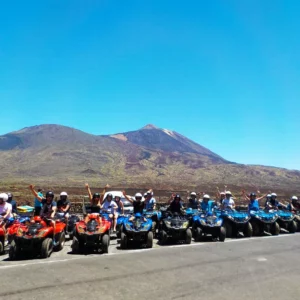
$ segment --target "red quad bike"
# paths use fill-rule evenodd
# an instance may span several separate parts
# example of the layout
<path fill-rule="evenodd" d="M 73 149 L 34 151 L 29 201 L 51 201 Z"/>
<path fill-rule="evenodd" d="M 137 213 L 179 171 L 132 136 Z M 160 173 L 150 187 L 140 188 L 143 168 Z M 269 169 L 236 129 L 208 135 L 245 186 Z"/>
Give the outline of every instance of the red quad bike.
<path fill-rule="evenodd" d="M 52 225 L 50 225 L 47 219 L 43 219 L 39 216 L 34 216 L 29 225 L 20 224 L 16 230 L 16 233 L 13 241 L 11 242 L 9 250 L 9 258 L 12 260 L 20 258 L 23 254 L 30 254 L 34 256 L 40 256 L 40 258 L 48 258 L 54 250 L 59 251 L 63 249 L 65 242 L 65 223 L 56 220 L 55 230 Z"/>
<path fill-rule="evenodd" d="M 71 247 L 73 253 L 82 253 L 89 249 L 98 250 L 96 251 L 102 250 L 103 253 L 108 253 L 108 250 L 110 242 L 110 234 L 111 222 L 107 220 L 96 213 L 91 213 L 93 214 L 88 214 L 88 218 L 87 222 L 84 220 L 77 222 L 75 228 L 73 240 Z"/>

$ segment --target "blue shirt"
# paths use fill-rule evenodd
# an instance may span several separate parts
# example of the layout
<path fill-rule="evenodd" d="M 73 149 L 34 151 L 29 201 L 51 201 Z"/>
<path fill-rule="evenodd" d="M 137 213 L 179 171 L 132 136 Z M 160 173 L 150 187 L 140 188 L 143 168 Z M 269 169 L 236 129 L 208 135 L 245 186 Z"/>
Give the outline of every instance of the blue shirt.
<path fill-rule="evenodd" d="M 40 207 L 40 209 L 43 205 L 42 202 L 40 202 L 36 197 L 34 200 L 34 207 Z M 39 192 L 38 195 L 38 196 L 43 197 L 43 193 Z"/>
<path fill-rule="evenodd" d="M 201 209 L 202 210 L 206 212 L 209 212 L 210 210 L 210 213 L 215 206 L 215 202 L 211 200 L 210 200 L 207 202 L 202 201 L 200 205 Z"/>
<path fill-rule="evenodd" d="M 249 211 L 253 210 L 254 211 L 258 211 L 260 209 L 259 205 L 259 201 L 256 199 L 252 201 L 251 200 L 248 206 Z"/>
<path fill-rule="evenodd" d="M 152 197 L 149 201 L 146 201 L 146 207 L 145 205 L 146 210 L 153 210 L 154 205 L 156 202 L 155 198 Z"/>

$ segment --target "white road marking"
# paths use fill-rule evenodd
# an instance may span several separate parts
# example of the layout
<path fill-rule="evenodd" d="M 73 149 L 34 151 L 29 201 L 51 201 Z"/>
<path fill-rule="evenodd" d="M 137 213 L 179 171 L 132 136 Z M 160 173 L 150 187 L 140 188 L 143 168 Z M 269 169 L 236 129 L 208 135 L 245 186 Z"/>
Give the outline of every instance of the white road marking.
<path fill-rule="evenodd" d="M 0 270 L 2 269 L 13 268 L 24 267 L 32 265 L 45 264 L 64 262 L 75 260 L 92 258 L 96 257 L 100 258 L 104 258 L 107 256 L 119 255 L 123 255 L 137 253 L 162 249 L 178 248 L 185 247 L 204 246 L 213 243 L 207 243 L 202 243 L 185 244 L 177 245 L 168 245 L 155 248 L 136 249 L 128 250 L 123 250 L 119 252 L 114 253 L 102 254 L 93 254 L 86 256 L 75 257 L 71 258 L 51 260 L 51 257 L 49 260 L 37 261 L 32 262 L 28 263 L 16 264 L 16 263 L 9 265 L 0 266 Z M 262 240 L 273 238 L 293 237 L 300 234 L 299 232 L 295 234 L 290 234 L 274 236 L 245 238 L 225 240 L 225 243 L 234 242 L 242 242 L 246 241 L 264 239 Z M 221 241 L 217 243 L 222 244 Z"/>
<path fill-rule="evenodd" d="M 262 262 L 267 261 L 267 259 L 263 257 L 261 257 L 257 259 L 257 261 Z"/>

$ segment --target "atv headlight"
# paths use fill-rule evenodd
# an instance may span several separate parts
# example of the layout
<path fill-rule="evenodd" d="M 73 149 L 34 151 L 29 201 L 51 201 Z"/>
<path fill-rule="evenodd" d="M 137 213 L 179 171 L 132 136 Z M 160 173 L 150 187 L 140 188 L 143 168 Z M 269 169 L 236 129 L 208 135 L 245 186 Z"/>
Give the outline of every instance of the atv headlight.
<path fill-rule="evenodd" d="M 216 226 L 221 226 L 222 224 L 222 220 L 217 220 L 219 221 L 216 221 L 215 225 L 216 223 Z"/>
<path fill-rule="evenodd" d="M 80 233 L 85 233 L 85 231 L 84 227 L 80 226 L 79 225 L 77 229 L 78 233 L 82 234 Z"/>
<path fill-rule="evenodd" d="M 206 225 L 206 221 L 204 219 L 200 219 L 200 224 L 205 226 Z"/>
<path fill-rule="evenodd" d="M 170 227 L 171 226 L 171 222 L 169 221 L 165 221 L 166 226 Z"/>
<path fill-rule="evenodd" d="M 127 230 L 131 230 L 131 227 L 129 223 L 125 223 L 125 227 Z"/>
<path fill-rule="evenodd" d="M 41 230 L 41 232 L 40 230 L 36 236 L 37 237 L 39 238 L 44 236 L 46 234 L 47 230 Z"/>
<path fill-rule="evenodd" d="M 185 222 L 184 222 L 182 226 L 183 228 L 187 228 L 189 226 L 189 222 L 187 221 Z"/>

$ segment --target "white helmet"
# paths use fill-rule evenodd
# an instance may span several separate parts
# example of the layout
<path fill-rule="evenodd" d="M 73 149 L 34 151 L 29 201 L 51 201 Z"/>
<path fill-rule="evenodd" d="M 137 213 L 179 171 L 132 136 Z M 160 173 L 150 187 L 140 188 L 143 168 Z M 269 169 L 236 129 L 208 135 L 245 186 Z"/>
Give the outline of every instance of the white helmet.
<path fill-rule="evenodd" d="M 8 195 L 5 193 L 1 193 L 0 195 L 0 199 L 2 199 L 5 203 L 8 199 Z"/>
<path fill-rule="evenodd" d="M 61 192 L 60 195 L 61 196 L 67 196 L 69 195 L 65 192 Z"/>
<path fill-rule="evenodd" d="M 146 193 L 148 192 L 144 193 L 144 198 L 146 198 L 148 194 Z"/>
<path fill-rule="evenodd" d="M 135 196 L 136 199 L 137 197 L 140 198 L 138 197 L 142 198 L 143 197 L 141 193 L 136 193 Z"/>
<path fill-rule="evenodd" d="M 203 199 L 210 199 L 210 196 L 207 194 L 206 193 L 203 197 Z"/>
<path fill-rule="evenodd" d="M 277 194 L 276 193 L 272 193 L 271 196 L 272 197 L 277 197 Z"/>
<path fill-rule="evenodd" d="M 221 192 L 220 195 L 225 195 L 225 192 Z"/>
<path fill-rule="evenodd" d="M 229 191 L 226 191 L 225 194 L 227 195 L 231 195 L 233 194 Z"/>
<path fill-rule="evenodd" d="M 270 198 L 271 198 L 271 194 L 269 194 L 265 197 Z"/>
<path fill-rule="evenodd" d="M 293 196 L 292 195 L 291 200 L 296 200 L 297 202 L 298 198 L 297 196 Z"/>
<path fill-rule="evenodd" d="M 196 192 L 191 192 L 190 195 L 192 196 L 196 196 L 197 195 Z"/>

